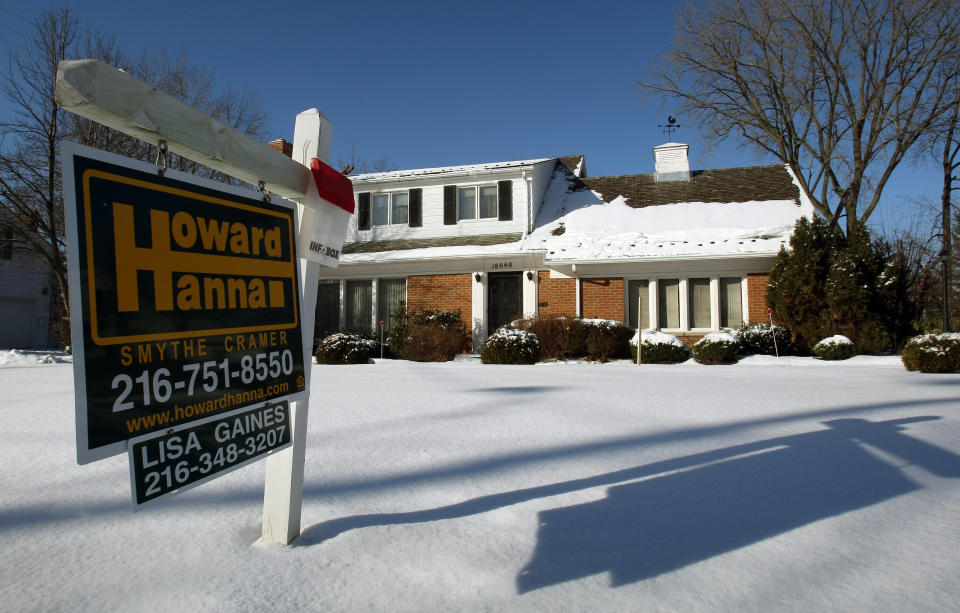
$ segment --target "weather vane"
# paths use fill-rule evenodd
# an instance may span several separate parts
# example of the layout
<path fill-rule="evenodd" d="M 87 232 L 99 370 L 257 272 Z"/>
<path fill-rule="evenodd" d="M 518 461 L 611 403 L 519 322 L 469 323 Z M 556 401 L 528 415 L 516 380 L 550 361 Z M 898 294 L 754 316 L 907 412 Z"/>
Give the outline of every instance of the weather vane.
<path fill-rule="evenodd" d="M 677 119 L 672 116 L 668 116 L 668 124 L 658 124 L 658 127 L 663 128 L 668 135 L 668 139 L 672 140 L 672 132 L 682 126 L 676 123 Z"/>

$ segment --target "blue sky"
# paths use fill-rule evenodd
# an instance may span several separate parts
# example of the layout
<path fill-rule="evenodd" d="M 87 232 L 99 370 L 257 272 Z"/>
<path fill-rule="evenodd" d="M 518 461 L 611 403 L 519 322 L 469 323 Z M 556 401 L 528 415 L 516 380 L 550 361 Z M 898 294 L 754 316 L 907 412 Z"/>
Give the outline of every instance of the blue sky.
<path fill-rule="evenodd" d="M 69 4 L 84 24 L 115 36 L 130 55 L 146 50 L 186 53 L 192 63 L 214 70 L 220 85 L 257 88 L 263 101 L 271 136 L 292 140 L 294 116 L 302 110 L 317 106 L 333 123 L 332 160 L 348 158 L 353 150 L 367 161 L 386 156 L 400 169 L 579 154 L 585 154 L 590 176 L 653 172 L 652 147 L 669 140 L 659 127 L 672 111 L 669 102 L 642 96 L 636 82 L 670 43 L 675 3 L 595 0 L 431 2 L 299 1 L 142 1 L 76 0 Z M 904 222 L 915 198 L 939 199 L 940 183 L 935 163 L 908 163 L 899 170 L 875 219 L 890 225 Z M 709 151 L 695 126 L 678 116 L 681 127 L 672 140 L 689 143 L 693 168 L 727 167 L 776 162 L 731 143 Z M 5 56 L 13 45 L 22 44 L 29 27 L 25 21 L 44 8 L 62 6 L 64 2 L 0 0 L 0 54 Z"/>

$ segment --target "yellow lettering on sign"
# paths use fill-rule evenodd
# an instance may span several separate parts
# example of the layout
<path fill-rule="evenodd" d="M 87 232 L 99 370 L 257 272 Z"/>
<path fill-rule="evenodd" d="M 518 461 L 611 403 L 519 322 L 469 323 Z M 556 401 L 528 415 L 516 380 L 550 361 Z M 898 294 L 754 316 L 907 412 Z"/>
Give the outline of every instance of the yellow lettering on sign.
<path fill-rule="evenodd" d="M 290 262 L 241 256 L 262 254 L 271 258 L 282 257 L 281 227 L 266 228 L 194 216 L 182 211 L 171 216 L 167 211 L 150 210 L 151 248 L 139 247 L 135 244 L 134 206 L 114 202 L 114 238 L 117 275 L 116 281 L 118 310 L 123 313 L 140 311 L 138 271 L 151 272 L 153 277 L 154 306 L 157 311 L 175 311 L 282 308 L 287 304 L 283 279 L 294 279 Z M 198 253 L 172 249 L 172 243 L 181 249 L 195 248 L 198 242 L 204 250 L 221 253 Z M 173 276 L 175 271 L 180 275 L 174 288 Z"/>

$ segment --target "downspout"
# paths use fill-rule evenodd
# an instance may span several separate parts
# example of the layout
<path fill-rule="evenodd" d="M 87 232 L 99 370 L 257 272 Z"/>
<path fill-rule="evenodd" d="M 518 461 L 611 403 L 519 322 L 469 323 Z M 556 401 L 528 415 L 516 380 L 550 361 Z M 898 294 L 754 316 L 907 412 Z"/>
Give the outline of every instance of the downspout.
<path fill-rule="evenodd" d="M 534 204 L 532 200 L 532 178 L 528 177 L 525 169 L 521 173 L 521 179 L 524 180 L 527 190 L 527 209 L 528 215 L 527 234 L 532 233 L 534 221 Z"/>
<path fill-rule="evenodd" d="M 582 318 L 581 295 L 581 285 L 579 275 L 577 271 L 577 265 L 573 263 L 572 267 L 575 283 L 575 302 L 576 318 Z"/>

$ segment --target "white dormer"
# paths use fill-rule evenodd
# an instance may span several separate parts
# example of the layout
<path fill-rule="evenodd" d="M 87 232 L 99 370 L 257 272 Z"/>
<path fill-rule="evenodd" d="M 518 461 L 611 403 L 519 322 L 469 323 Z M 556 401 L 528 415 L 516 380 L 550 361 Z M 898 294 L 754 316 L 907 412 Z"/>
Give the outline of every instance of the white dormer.
<path fill-rule="evenodd" d="M 689 145 L 679 143 L 666 143 L 653 148 L 656 178 L 657 181 L 684 181 L 690 179 L 690 169 L 688 157 Z"/>

